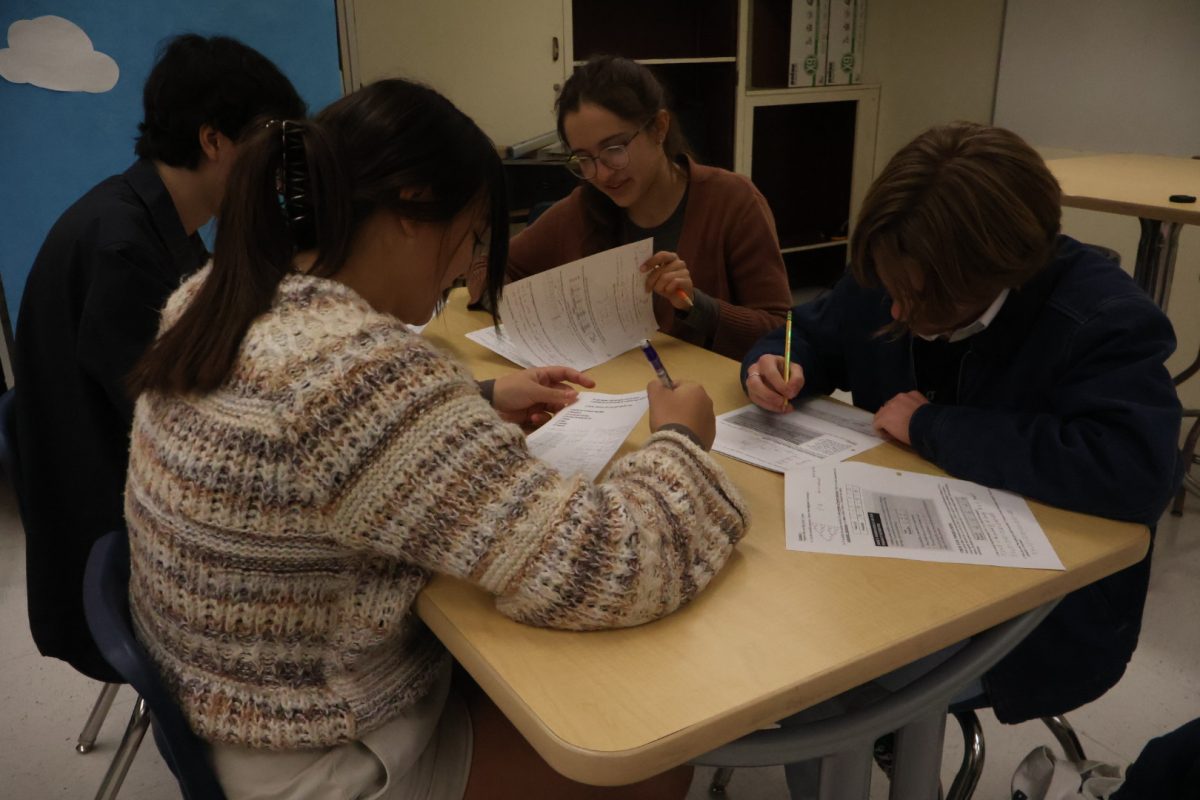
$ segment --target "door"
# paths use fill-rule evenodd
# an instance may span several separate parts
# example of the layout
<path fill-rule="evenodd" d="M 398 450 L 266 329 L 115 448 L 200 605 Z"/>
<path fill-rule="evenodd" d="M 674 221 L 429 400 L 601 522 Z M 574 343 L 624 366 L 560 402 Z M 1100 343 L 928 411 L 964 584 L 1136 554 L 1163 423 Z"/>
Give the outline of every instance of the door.
<path fill-rule="evenodd" d="M 339 19 L 343 26 L 343 65 L 354 87 L 385 77 L 405 77 L 425 82 L 437 89 L 477 122 L 498 146 L 505 146 L 555 129 L 553 103 L 566 74 L 567 56 L 563 0 L 507 0 L 495 3 L 471 0 L 340 0 Z"/>

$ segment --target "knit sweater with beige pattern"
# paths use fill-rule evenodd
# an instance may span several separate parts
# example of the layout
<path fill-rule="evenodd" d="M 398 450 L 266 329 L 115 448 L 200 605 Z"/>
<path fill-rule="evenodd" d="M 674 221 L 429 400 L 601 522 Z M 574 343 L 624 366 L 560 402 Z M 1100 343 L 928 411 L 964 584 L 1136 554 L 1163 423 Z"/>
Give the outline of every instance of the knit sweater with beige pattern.
<path fill-rule="evenodd" d="M 295 274 L 284 279 L 270 310 L 252 323 L 228 380 L 204 396 L 146 393 L 137 401 L 125 500 L 132 558 L 130 596 L 136 633 L 161 669 L 197 734 L 209 740 L 278 750 L 346 743 L 383 724 L 425 694 L 448 655 L 412 611 L 413 600 L 434 572 L 467 579 L 494 594 L 500 612 L 530 625 L 581 630 L 637 625 L 670 613 L 701 591 L 725 562 L 747 526 L 747 509 L 720 467 L 685 436 L 663 431 L 614 465 L 602 483 L 563 477 L 530 455 L 520 429 L 499 419 L 462 366 L 337 282 Z M 166 304 L 162 325 L 172 325 L 207 274 L 206 268 L 181 287 Z"/>

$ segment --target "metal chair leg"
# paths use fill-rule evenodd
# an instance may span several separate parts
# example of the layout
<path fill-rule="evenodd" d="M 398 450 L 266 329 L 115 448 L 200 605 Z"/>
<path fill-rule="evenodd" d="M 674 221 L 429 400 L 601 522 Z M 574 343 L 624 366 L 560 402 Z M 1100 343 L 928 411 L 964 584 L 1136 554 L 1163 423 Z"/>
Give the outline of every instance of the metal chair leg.
<path fill-rule="evenodd" d="M 944 710 L 937 710 L 924 716 L 914 719 L 895 732 L 895 759 L 889 794 L 890 800 L 937 800 L 940 796 L 940 783 L 939 778 L 946 716 Z"/>
<path fill-rule="evenodd" d="M 1197 449 L 1200 438 L 1200 417 L 1196 418 L 1191 427 L 1181 450 L 1182 457 L 1184 461 L 1184 478 L 1183 483 L 1177 492 L 1170 512 L 1175 516 L 1182 516 L 1185 500 L 1188 489 L 1188 485 L 1191 480 L 1190 474 L 1196 460 Z"/>
<path fill-rule="evenodd" d="M 99 732 L 120 686 L 116 683 L 105 683 L 77 740 L 76 751 L 81 754 L 86 754 L 92 750 Z"/>
<path fill-rule="evenodd" d="M 719 795 L 723 795 L 733 775 L 733 768 L 726 767 L 722 767 L 715 770 L 709 788 L 710 794 Z"/>
<path fill-rule="evenodd" d="M 953 713 L 962 731 L 964 750 L 960 767 L 950 788 L 945 800 L 970 800 L 980 780 L 985 761 L 985 744 L 982 728 L 977 715 L 973 710 Z"/>
<path fill-rule="evenodd" d="M 122 740 L 115 753 L 113 759 L 96 795 L 96 800 L 114 800 L 116 797 L 150 723 L 148 704 L 139 696 L 136 701 L 129 722 Z"/>
<path fill-rule="evenodd" d="M 1067 758 L 1072 762 L 1077 764 L 1087 760 L 1081 744 L 1073 728 L 1064 716 L 1041 717 L 1042 722 L 1047 726 L 1062 748 Z"/>

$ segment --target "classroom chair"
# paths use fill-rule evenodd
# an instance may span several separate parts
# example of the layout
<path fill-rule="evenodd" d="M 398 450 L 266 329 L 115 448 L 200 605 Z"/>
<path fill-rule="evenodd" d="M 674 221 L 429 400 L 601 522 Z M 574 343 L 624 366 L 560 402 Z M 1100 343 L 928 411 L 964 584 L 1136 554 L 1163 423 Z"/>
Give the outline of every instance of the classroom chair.
<path fill-rule="evenodd" d="M 874 742 L 882 736 L 894 732 L 896 761 L 888 796 L 893 800 L 934 800 L 940 796 L 939 768 L 948 703 L 961 689 L 988 670 L 1031 632 L 1057 604 L 1053 601 L 980 634 L 945 661 L 900 690 L 868 706 L 814 722 L 756 731 L 693 760 L 694 764 L 719 767 L 718 776 L 728 778 L 727 768 L 758 767 L 806 762 L 811 764 L 813 781 L 818 782 L 820 800 L 866 800 L 869 795 Z M 983 751 L 982 734 L 976 719 L 964 752 L 963 762 L 945 800 L 966 800 L 974 790 L 982 765 Z"/>
<path fill-rule="evenodd" d="M 89 629 L 108 662 L 139 694 L 128 729 L 98 797 L 115 797 L 148 726 L 152 728 L 156 745 L 179 784 L 184 800 L 224 800 L 224 795 L 210 762 L 207 747 L 193 732 L 162 680 L 157 668 L 135 637 L 129 615 L 128 596 L 130 561 L 128 537 L 124 531 L 113 531 L 93 544 L 86 567 L 84 582 L 85 613 Z"/>
<path fill-rule="evenodd" d="M 19 482 L 19 463 L 15 424 L 15 389 L 9 389 L 0 396 L 0 467 L 8 477 L 18 502 L 19 516 L 24 519 L 23 495 Z M 81 754 L 87 754 L 93 749 L 97 736 L 120 686 L 116 683 L 105 683 L 78 737 L 75 750 Z"/>

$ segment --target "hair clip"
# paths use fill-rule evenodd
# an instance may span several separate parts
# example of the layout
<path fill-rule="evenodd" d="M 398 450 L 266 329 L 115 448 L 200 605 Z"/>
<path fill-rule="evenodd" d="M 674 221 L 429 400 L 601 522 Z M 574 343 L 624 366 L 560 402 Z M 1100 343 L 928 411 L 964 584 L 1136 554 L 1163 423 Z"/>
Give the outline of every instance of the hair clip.
<path fill-rule="evenodd" d="M 290 120 L 284 120 L 280 123 L 281 133 L 282 170 L 280 192 L 287 221 L 298 247 L 304 249 L 313 245 L 312 209 L 309 188 L 309 179 L 307 157 L 303 135 L 305 124 Z"/>

